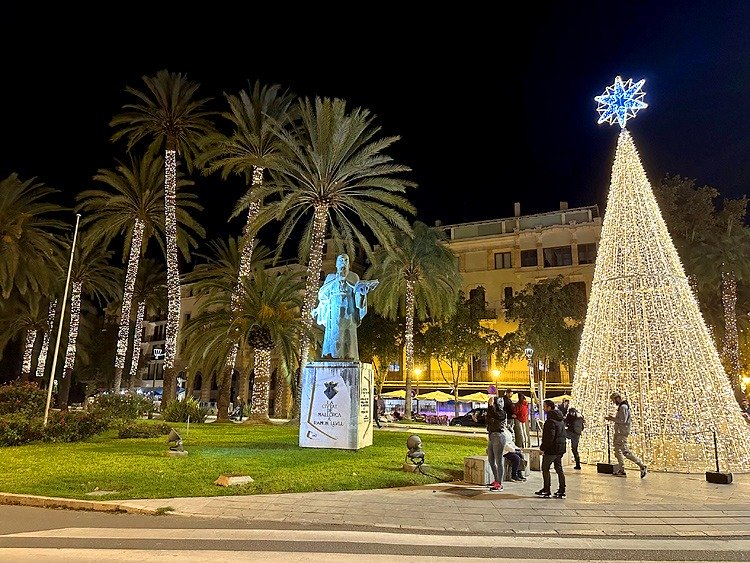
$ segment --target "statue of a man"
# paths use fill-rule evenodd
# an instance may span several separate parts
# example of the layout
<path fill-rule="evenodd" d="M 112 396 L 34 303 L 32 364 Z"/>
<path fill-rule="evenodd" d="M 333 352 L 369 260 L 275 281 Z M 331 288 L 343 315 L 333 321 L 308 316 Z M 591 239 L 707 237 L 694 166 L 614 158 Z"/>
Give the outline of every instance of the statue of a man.
<path fill-rule="evenodd" d="M 318 293 L 318 305 L 312 311 L 313 318 L 324 327 L 324 335 L 321 359 L 329 359 L 359 360 L 357 333 L 357 329 L 367 312 L 367 293 L 378 285 L 378 280 L 360 280 L 357 274 L 349 270 L 349 256 L 341 253 L 336 260 L 336 272 L 328 274 Z"/>

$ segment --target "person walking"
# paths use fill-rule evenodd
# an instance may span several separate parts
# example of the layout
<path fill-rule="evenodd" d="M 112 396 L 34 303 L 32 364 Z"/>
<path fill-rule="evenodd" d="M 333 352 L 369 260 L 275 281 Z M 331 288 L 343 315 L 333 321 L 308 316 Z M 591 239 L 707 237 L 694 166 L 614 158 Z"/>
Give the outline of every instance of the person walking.
<path fill-rule="evenodd" d="M 487 449 L 488 457 L 488 461 L 493 474 L 494 480 L 490 487 L 490 491 L 496 491 L 503 490 L 502 479 L 504 467 L 503 464 L 503 454 L 506 438 L 503 431 L 505 426 L 506 417 L 505 412 L 499 403 L 497 396 L 490 396 L 488 400 L 488 406 L 485 420 L 488 434 L 488 445 Z"/>
<path fill-rule="evenodd" d="M 617 411 L 615 415 L 605 417 L 605 420 L 612 422 L 614 427 L 613 447 L 620 469 L 612 474 L 619 477 L 626 477 L 626 473 L 624 465 L 624 458 L 628 459 L 640 467 L 640 477 L 643 478 L 647 475 L 647 466 L 636 456 L 628 450 L 627 439 L 630 433 L 631 421 L 631 413 L 628 402 L 622 399 L 620 393 L 613 393 L 610 397 L 611 401 L 617 406 Z"/>
<path fill-rule="evenodd" d="M 518 399 L 513 408 L 515 416 L 514 424 L 515 442 L 521 448 L 526 448 L 530 446 L 528 430 L 529 410 L 529 404 L 524 394 L 519 392 L 518 395 Z"/>
<path fill-rule="evenodd" d="M 575 462 L 574 469 L 579 470 L 581 469 L 578 448 L 580 437 L 585 425 L 584 417 L 575 408 L 570 407 L 564 419 L 567 437 L 571 443 L 571 447 Z"/>
<path fill-rule="evenodd" d="M 534 494 L 544 498 L 554 497 L 561 499 L 566 498 L 566 484 L 562 464 L 562 458 L 566 450 L 566 436 L 562 413 L 555 406 L 554 402 L 550 400 L 544 400 L 543 409 L 546 414 L 546 420 L 543 426 L 542 440 L 540 448 L 543 454 L 541 470 L 543 475 L 543 488 Z M 558 490 L 552 495 L 550 490 L 551 484 L 550 466 L 554 465 L 558 480 Z"/>

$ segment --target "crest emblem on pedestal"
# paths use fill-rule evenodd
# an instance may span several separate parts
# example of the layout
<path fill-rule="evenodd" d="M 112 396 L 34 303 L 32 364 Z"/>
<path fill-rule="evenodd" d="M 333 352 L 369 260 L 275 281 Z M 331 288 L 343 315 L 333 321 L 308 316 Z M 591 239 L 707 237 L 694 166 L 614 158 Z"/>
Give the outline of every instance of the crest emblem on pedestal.
<path fill-rule="evenodd" d="M 337 384 L 337 382 L 328 382 L 324 384 L 326 388 L 324 392 L 324 393 L 329 400 L 333 399 L 333 397 L 339 392 L 336 388 Z"/>

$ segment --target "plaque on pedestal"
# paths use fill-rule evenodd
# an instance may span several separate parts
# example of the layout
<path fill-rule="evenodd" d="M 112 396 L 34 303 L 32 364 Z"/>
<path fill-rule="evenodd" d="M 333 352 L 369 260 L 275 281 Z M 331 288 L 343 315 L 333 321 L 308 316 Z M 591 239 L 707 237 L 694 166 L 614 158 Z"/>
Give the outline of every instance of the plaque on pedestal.
<path fill-rule="evenodd" d="M 308 362 L 303 370 L 302 385 L 302 398 L 299 437 L 299 447 L 346 449 L 355 450 L 372 445 L 373 431 L 373 374 L 372 365 L 355 361 L 337 361 Z"/>

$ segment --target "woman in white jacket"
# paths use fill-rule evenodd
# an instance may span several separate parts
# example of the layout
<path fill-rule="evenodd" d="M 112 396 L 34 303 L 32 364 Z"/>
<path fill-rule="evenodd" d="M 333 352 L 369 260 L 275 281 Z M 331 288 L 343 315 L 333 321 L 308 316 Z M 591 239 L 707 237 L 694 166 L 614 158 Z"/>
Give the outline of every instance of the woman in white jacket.
<path fill-rule="evenodd" d="M 527 481 L 523 476 L 520 466 L 523 458 L 523 452 L 514 442 L 514 436 L 507 427 L 504 431 L 506 439 L 503 451 L 503 457 L 511 462 L 511 481 L 520 482 Z"/>

